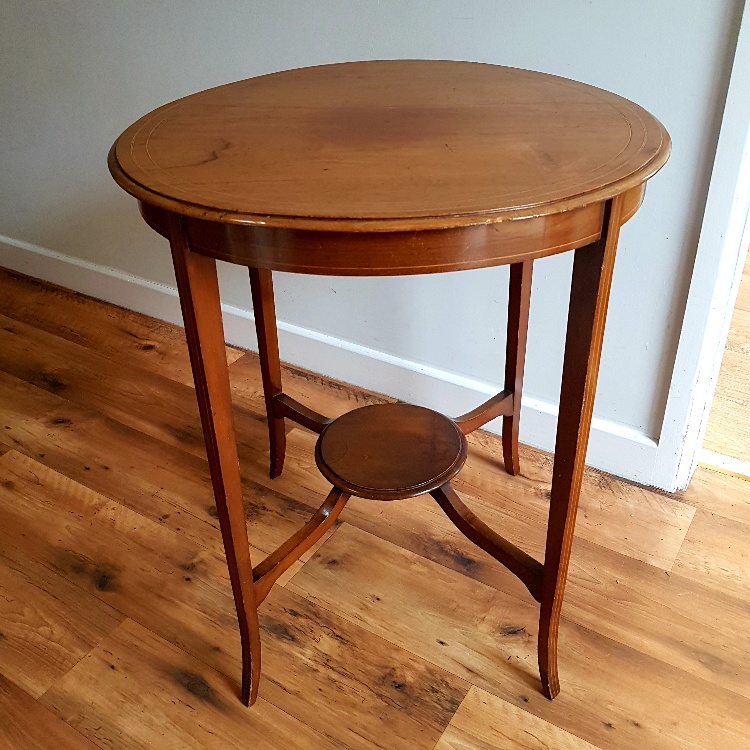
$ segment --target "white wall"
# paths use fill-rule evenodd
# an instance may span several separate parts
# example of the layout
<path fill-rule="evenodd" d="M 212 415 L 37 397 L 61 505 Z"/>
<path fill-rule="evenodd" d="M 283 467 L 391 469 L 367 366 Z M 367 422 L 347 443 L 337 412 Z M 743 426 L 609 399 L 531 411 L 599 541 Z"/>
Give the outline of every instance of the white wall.
<path fill-rule="evenodd" d="M 144 225 L 131 198 L 117 188 L 106 171 L 106 153 L 113 140 L 133 120 L 166 101 L 213 85 L 286 68 L 344 60 L 410 57 L 466 59 L 534 69 L 563 75 L 612 90 L 643 105 L 663 121 L 673 138 L 673 158 L 649 186 L 643 208 L 623 230 L 615 274 L 589 457 L 594 465 L 648 482 L 662 423 L 742 7 L 742 0 L 630 0 L 626 3 L 541 0 L 534 2 L 426 0 L 229 2 L 134 2 L 6 0 L 0 9 L 0 110 L 2 117 L 0 188 L 0 263 L 80 287 L 101 265 L 173 287 L 167 244 Z M 282 357 L 346 379 L 453 412 L 471 406 L 501 378 L 507 278 L 505 268 L 452 274 L 392 279 L 327 279 L 277 275 L 278 317 L 292 325 L 282 339 Z M 551 449 L 559 384 L 571 257 L 540 260 L 535 266 L 522 439 Z M 246 343 L 245 332 L 233 326 L 251 306 L 243 269 L 223 268 L 222 289 L 226 302 L 238 308 L 229 335 Z M 94 285 L 101 295 L 170 317 L 157 303 L 136 286 L 131 297 L 103 283 Z M 59 268 L 68 261 L 39 254 L 40 247 L 97 265 L 62 273 Z"/>

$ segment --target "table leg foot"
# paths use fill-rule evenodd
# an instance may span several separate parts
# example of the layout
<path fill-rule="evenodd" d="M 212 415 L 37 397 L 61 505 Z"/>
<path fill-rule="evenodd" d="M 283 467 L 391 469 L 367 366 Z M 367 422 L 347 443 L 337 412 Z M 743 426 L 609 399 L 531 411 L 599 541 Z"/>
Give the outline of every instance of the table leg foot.
<path fill-rule="evenodd" d="M 504 465 L 507 473 L 514 476 L 520 473 L 518 449 L 519 424 L 530 301 L 533 260 L 512 264 L 510 268 L 507 334 L 506 338 L 505 391 L 513 392 L 513 409 L 511 414 L 503 417 L 502 438 Z"/>
<path fill-rule="evenodd" d="M 558 675 L 557 650 L 557 645 L 559 621 L 559 614 L 555 618 L 543 604 L 540 617 L 538 643 L 538 662 L 543 694 L 550 700 L 554 699 L 560 692 L 560 687 Z"/>
<path fill-rule="evenodd" d="M 242 642 L 242 669 L 241 700 L 244 705 L 249 707 L 253 705 L 257 699 L 261 669 L 261 654 L 260 641 L 258 638 L 256 647 L 252 641 Z"/>
<path fill-rule="evenodd" d="M 542 680 L 542 692 L 548 700 L 552 700 L 559 694 L 560 690 L 559 682 L 556 673 L 553 681 L 543 675 Z"/>

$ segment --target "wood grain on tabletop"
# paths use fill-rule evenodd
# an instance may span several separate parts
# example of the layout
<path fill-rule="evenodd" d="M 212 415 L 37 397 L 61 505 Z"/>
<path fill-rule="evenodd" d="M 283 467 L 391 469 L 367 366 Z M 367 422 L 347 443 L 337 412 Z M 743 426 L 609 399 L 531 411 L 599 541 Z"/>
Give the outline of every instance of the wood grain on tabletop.
<path fill-rule="evenodd" d="M 198 422 L 178 345 L 178 330 L 80 296 L 71 301 L 58 289 L 48 295 L 21 279 L 14 309 L 0 308 L 15 336 L 18 362 L 0 352 L 0 471 L 0 567 L 10 627 L 0 645 L 0 684 L 14 722 L 0 724 L 0 742 L 23 736 L 29 748 L 51 735 L 61 747 L 88 746 L 80 733 L 117 747 L 152 746 L 166 736 L 178 743 L 192 732 L 195 747 L 289 737 L 289 747 L 403 748 L 538 748 L 540 740 L 561 747 L 747 747 L 750 677 L 747 623 L 750 612 L 745 576 L 750 490 L 746 482 L 701 469 L 685 495 L 667 495 L 586 470 L 561 633 L 561 675 L 570 688 L 551 704 L 540 697 L 534 672 L 535 607 L 517 579 L 461 537 L 434 504 L 425 498 L 386 504 L 353 499 L 342 516 L 344 520 L 307 562 L 302 561 L 260 608 L 265 668 L 257 714 L 243 710 L 234 693 L 239 667 L 234 615 L 204 456 L 188 438 Z M 314 468 L 314 436 L 297 427 L 289 430 L 286 474 L 269 481 L 264 406 L 255 354 L 230 358 L 243 466 L 244 497 L 254 562 L 306 520 L 328 487 Z M 521 447 L 521 477 L 508 478 L 502 470 L 500 437 L 480 432 L 469 436 L 470 456 L 456 487 L 476 514 L 534 555 L 541 556 L 551 463 L 547 454 Z M 284 383 L 294 395 L 331 414 L 386 399 L 285 366 Z M 127 349 L 128 331 L 145 330 L 164 358 L 157 368 L 148 359 L 154 350 Z M 131 711 L 146 694 L 153 712 Z M 215 722 L 217 737 L 200 733 L 207 722 Z M 14 276 L 0 273 L 0 283 L 14 287 Z M 45 362 L 34 353 L 42 345 L 51 355 Z M 101 321 L 107 342 L 93 335 Z"/>
<path fill-rule="evenodd" d="M 242 81 L 195 94 L 155 110 L 124 131 L 110 152 L 110 169 L 117 182 L 140 201 L 146 223 L 166 238 L 175 213 L 194 252 L 257 269 L 345 275 L 385 275 L 437 272 L 520 262 L 588 245 L 600 238 L 605 200 L 621 201 L 620 221 L 627 221 L 641 205 L 645 182 L 663 166 L 670 153 L 670 138 L 660 123 L 638 105 L 608 92 L 558 77 L 494 65 L 449 61 L 396 60 L 349 63 L 301 69 Z"/>

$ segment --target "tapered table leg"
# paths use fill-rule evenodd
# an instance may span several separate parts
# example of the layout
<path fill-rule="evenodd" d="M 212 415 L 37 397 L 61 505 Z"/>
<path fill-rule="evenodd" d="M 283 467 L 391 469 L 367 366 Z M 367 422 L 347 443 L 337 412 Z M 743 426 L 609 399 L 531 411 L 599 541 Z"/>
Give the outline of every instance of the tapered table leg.
<path fill-rule="evenodd" d="M 180 216 L 172 215 L 170 222 L 170 241 L 177 282 L 216 505 L 239 623 L 242 649 L 242 702 L 251 706 L 256 700 L 259 682 L 261 649 L 256 600 L 243 503 L 221 312 L 215 259 L 190 252 Z"/>
<path fill-rule="evenodd" d="M 504 463 L 507 473 L 515 476 L 520 473 L 518 446 L 519 426 L 526 345 L 530 302 L 533 260 L 512 264 L 510 268 L 510 275 L 506 348 L 505 378 L 504 387 L 505 391 L 513 393 L 513 407 L 512 414 L 503 417 L 502 439 Z"/>
<path fill-rule="evenodd" d="M 622 214 L 622 199 L 617 197 L 605 205 L 602 238 L 595 243 L 575 251 L 563 369 L 543 578 L 539 633 L 539 665 L 544 693 L 550 699 L 555 697 L 560 691 L 557 667 L 557 645 L 558 629 L 590 429 L 611 281 Z"/>
<path fill-rule="evenodd" d="M 272 271 L 264 269 L 250 268 L 249 273 L 255 321 L 269 435 L 270 455 L 270 477 L 275 478 L 282 473 L 285 455 L 286 439 L 284 418 L 280 415 L 275 396 L 282 394 L 282 384 L 272 280 Z"/>

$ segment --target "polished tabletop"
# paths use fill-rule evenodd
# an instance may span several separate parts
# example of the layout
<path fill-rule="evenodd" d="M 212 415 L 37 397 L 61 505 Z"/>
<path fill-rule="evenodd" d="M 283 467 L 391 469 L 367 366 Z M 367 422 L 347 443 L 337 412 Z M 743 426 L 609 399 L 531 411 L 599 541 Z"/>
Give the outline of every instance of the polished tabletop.
<path fill-rule="evenodd" d="M 345 63 L 286 71 L 240 81 L 191 95 L 161 107 L 137 121 L 120 136 L 110 154 L 110 168 L 119 184 L 146 204 L 192 217 L 231 224 L 353 232 L 441 229 L 553 214 L 600 202 L 641 185 L 666 162 L 670 139 L 660 122 L 638 105 L 607 91 L 551 75 L 480 63 L 445 61 L 398 60 Z"/>

